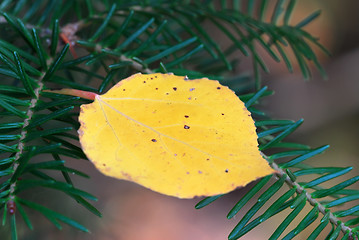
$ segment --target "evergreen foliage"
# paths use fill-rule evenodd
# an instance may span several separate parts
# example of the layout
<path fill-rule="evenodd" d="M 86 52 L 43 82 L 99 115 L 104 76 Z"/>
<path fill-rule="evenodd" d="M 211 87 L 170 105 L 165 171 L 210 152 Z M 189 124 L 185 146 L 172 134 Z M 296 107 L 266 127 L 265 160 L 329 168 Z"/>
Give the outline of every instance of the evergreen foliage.
<path fill-rule="evenodd" d="M 256 200 L 229 235 L 229 239 L 237 239 L 273 216 L 285 210 L 291 210 L 271 235 L 269 239 L 292 239 L 311 224 L 318 224 L 308 239 L 316 239 L 326 226 L 332 229 L 326 239 L 358 239 L 359 205 L 337 211 L 336 207 L 358 199 L 359 191 L 347 188 L 359 180 L 359 176 L 346 180 L 328 188 L 322 184 L 346 174 L 353 169 L 326 166 L 313 168 L 306 164 L 306 160 L 324 152 L 329 146 L 324 146 L 313 149 L 306 145 L 285 141 L 286 137 L 298 128 L 303 121 L 274 120 L 256 107 L 263 97 L 273 93 L 261 85 L 260 72 L 269 70 L 258 50 L 263 49 L 276 61 L 285 63 L 289 71 L 294 70 L 287 51 L 293 52 L 305 79 L 310 77 L 309 63 L 313 63 L 324 75 L 324 73 L 311 47 L 318 47 L 326 52 L 317 39 L 302 28 L 320 15 L 317 11 L 293 26 L 290 21 L 297 0 L 276 0 L 273 8 L 268 0 L 226 1 L 187 0 L 183 1 L 123 1 L 119 0 L 95 1 L 53 1 L 3 0 L 0 4 L 0 72 L 2 80 L 0 86 L 0 192 L 0 207 L 3 213 L 2 224 L 11 226 L 11 239 L 17 239 L 17 222 L 21 217 L 29 228 L 33 226 L 27 214 L 29 208 L 41 213 L 61 230 L 60 221 L 83 231 L 89 230 L 79 223 L 45 206 L 27 199 L 23 192 L 38 187 L 53 189 L 64 193 L 98 217 L 102 215 L 90 202 L 98 200 L 93 195 L 74 186 L 70 174 L 87 177 L 86 173 L 67 167 L 63 158 L 86 159 L 85 155 L 75 142 L 79 140 L 75 131 L 79 126 L 77 119 L 79 105 L 88 102 L 82 99 L 42 91 L 54 88 L 70 88 L 103 93 L 119 80 L 135 73 L 170 72 L 195 78 L 204 76 L 221 81 L 235 90 L 255 118 L 261 150 L 277 173 L 260 180 L 241 198 L 228 214 L 227 218 L 232 218 L 252 200 Z M 226 77 L 228 72 L 236 65 L 238 52 L 252 58 L 254 79 L 244 76 Z M 218 44 L 209 28 L 215 29 L 232 43 L 228 46 Z M 306 206 L 311 206 L 305 217 L 293 228 L 290 224 Z M 222 196 L 205 198 L 195 208 L 202 208 Z M 281 235 L 288 226 L 292 228 L 286 236 Z M 52 173 L 61 173 L 64 179 L 56 178 Z M 265 204 L 270 200 L 275 201 L 269 206 Z"/>

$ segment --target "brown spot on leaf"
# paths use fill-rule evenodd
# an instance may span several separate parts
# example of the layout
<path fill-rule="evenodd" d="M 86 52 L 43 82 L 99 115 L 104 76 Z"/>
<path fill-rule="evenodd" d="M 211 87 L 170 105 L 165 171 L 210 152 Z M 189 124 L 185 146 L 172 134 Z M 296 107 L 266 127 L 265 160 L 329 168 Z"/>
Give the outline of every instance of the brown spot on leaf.
<path fill-rule="evenodd" d="M 186 118 L 189 118 L 189 116 L 187 115 L 183 116 Z"/>
<path fill-rule="evenodd" d="M 133 179 L 131 175 L 125 172 L 121 171 L 121 173 L 125 178 L 126 179 L 130 181 L 134 180 Z"/>
<path fill-rule="evenodd" d="M 191 128 L 187 125 L 184 125 L 184 129 L 189 129 Z"/>
<path fill-rule="evenodd" d="M 157 140 L 155 139 L 151 139 L 152 142 L 157 142 Z"/>
<path fill-rule="evenodd" d="M 177 89 L 177 87 L 173 87 L 173 90 L 176 91 Z"/>

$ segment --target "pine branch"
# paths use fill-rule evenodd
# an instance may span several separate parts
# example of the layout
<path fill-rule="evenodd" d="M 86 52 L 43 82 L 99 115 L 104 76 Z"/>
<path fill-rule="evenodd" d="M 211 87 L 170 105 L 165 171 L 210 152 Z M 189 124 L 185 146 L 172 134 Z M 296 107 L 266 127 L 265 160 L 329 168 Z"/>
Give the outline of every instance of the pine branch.
<path fill-rule="evenodd" d="M 332 212 L 328 211 L 328 209 L 317 200 L 309 193 L 299 184 L 291 179 L 283 169 L 276 164 L 276 163 L 272 162 L 271 165 L 277 172 L 276 174 L 278 178 L 282 178 L 284 175 L 285 179 L 285 182 L 292 188 L 294 188 L 299 195 L 303 193 L 310 204 L 311 205 L 317 207 L 320 213 L 324 215 L 328 214 L 329 221 L 336 227 L 340 226 L 341 231 L 345 234 L 345 233 L 349 232 L 350 233 L 349 237 L 353 237 L 352 235 L 353 229 L 349 227 L 348 227 L 335 216 L 334 216 Z"/>
<path fill-rule="evenodd" d="M 31 230 L 32 225 L 25 211 L 21 205 L 25 205 L 39 211 L 52 220 L 56 226 L 59 226 L 56 219 L 60 220 L 82 230 L 87 231 L 85 227 L 66 217 L 37 204 L 28 202 L 18 196 L 25 189 L 41 186 L 48 187 L 64 192 L 95 214 L 101 216 L 98 210 L 81 197 L 97 200 L 96 198 L 81 190 L 74 188 L 68 174 L 70 172 L 86 177 L 88 176 L 74 169 L 66 168 L 56 152 L 60 147 L 61 143 L 69 148 L 60 150 L 58 154 L 65 154 L 69 152 L 76 154 L 73 150 L 78 148 L 53 136 L 55 136 L 73 128 L 56 128 L 43 131 L 42 125 L 69 112 L 73 107 L 56 108 L 66 103 L 66 101 L 54 102 L 44 107 L 43 102 L 40 97 L 47 81 L 53 78 L 64 58 L 68 49 L 68 44 L 64 47 L 57 57 L 50 59 L 43 46 L 36 30 L 32 29 L 31 35 L 21 20 L 3 14 L 11 27 L 16 30 L 18 34 L 22 36 L 28 47 L 35 52 L 38 58 L 34 57 L 25 51 L 5 41 L 0 42 L 0 58 L 3 65 L 0 65 L 1 73 L 5 75 L 4 82 L 16 83 L 18 79 L 24 88 L 8 85 L 0 89 L 4 92 L 0 104 L 3 109 L 2 113 L 6 119 L 12 120 L 14 116 L 21 119 L 18 123 L 2 123 L 2 133 L 11 133 L 17 129 L 19 134 L 9 134 L 0 136 L 2 154 L 9 156 L 0 162 L 0 176 L 7 178 L 2 178 L 0 200 L 1 207 L 4 207 L 3 224 L 5 224 L 6 218 L 10 215 L 12 234 L 13 239 L 17 238 L 15 214 L 19 212 Z M 32 159 L 37 155 L 50 150 L 55 159 L 55 163 L 31 163 Z M 64 184 L 54 179 L 40 170 L 49 169 L 61 171 L 65 178 L 70 184 Z M 48 140 L 43 147 L 34 145 L 32 141 L 39 139 L 53 139 L 57 144 L 50 146 Z M 29 173 L 44 180 L 40 182 L 25 180 L 23 176 L 27 179 Z M 51 110 L 50 114 L 42 115 L 38 113 L 44 109 Z M 9 141 L 15 142 L 12 146 L 8 146 Z M 82 150 L 79 155 L 83 158 Z M 14 81 L 8 81 L 10 77 Z"/>
<path fill-rule="evenodd" d="M 16 152 L 15 156 L 13 160 L 13 166 L 12 168 L 15 176 L 20 176 L 21 172 L 22 171 L 18 170 L 19 164 L 19 160 L 22 156 L 24 153 L 25 144 L 22 142 L 25 140 L 27 133 L 26 127 L 28 126 L 33 116 L 34 112 L 33 113 L 33 108 L 35 108 L 39 100 L 39 95 L 43 87 L 42 78 L 39 78 L 37 82 L 38 86 L 34 91 L 35 96 L 31 100 L 31 104 L 28 108 L 26 112 L 26 117 L 22 125 L 22 128 L 20 133 L 20 137 L 17 145 Z M 14 204 L 15 198 L 14 191 L 15 193 L 17 182 L 15 178 L 10 185 L 9 200 L 8 204 Z M 46 73 L 42 73 L 43 76 Z"/>
<path fill-rule="evenodd" d="M 244 55 L 249 56 L 248 49 L 253 56 L 253 65 L 258 87 L 259 87 L 259 67 L 268 72 L 267 67 L 259 55 L 255 46 L 254 41 L 258 41 L 266 51 L 272 56 L 275 61 L 280 61 L 279 55 L 288 67 L 289 71 L 292 71 L 292 65 L 286 54 L 284 49 L 290 45 L 295 54 L 303 74 L 306 79 L 311 75 L 306 61 L 313 61 L 320 71 L 324 74 L 320 65 L 315 55 L 306 42 L 307 41 L 314 43 L 320 48 L 327 53 L 327 51 L 319 44 L 317 40 L 301 29 L 303 27 L 318 17 L 319 12 L 314 13 L 293 27 L 289 25 L 291 15 L 296 1 L 292 0 L 286 5 L 283 1 L 277 1 L 277 5 L 272 14 L 271 23 L 265 22 L 265 15 L 271 14 L 266 10 L 268 1 L 264 1 L 260 4 L 255 4 L 251 0 L 247 10 L 250 14 L 244 12 L 231 10 L 224 5 L 219 9 L 214 8 L 211 4 L 204 4 L 198 1 L 194 1 L 184 4 L 176 1 L 170 2 L 164 1 L 160 2 L 156 5 L 147 5 L 139 6 L 130 4 L 115 6 L 117 5 L 108 6 L 109 13 L 98 14 L 92 9 L 89 19 L 82 19 L 73 23 L 67 23 L 61 30 L 63 39 L 73 45 L 79 38 L 77 32 L 93 23 L 103 20 L 103 22 L 93 36 L 89 38 L 87 45 L 101 55 L 101 49 L 108 50 L 106 45 L 113 44 L 120 38 L 124 31 L 128 26 L 129 20 L 134 13 L 141 18 L 154 17 L 157 23 L 165 20 L 164 15 L 169 23 L 165 25 L 174 26 L 174 22 L 181 27 L 177 29 L 171 29 L 171 32 L 165 27 L 163 32 L 174 39 L 182 39 L 176 32 L 186 32 L 193 37 L 197 37 L 203 48 L 215 59 L 220 58 L 227 67 L 227 69 L 231 69 L 231 65 L 227 59 L 227 55 L 232 52 L 235 48 L 239 49 Z M 227 51 L 223 52 L 220 47 L 212 40 L 210 35 L 196 22 L 201 22 L 208 19 L 234 43 Z M 115 34 L 109 36 L 106 41 L 99 42 L 91 45 L 96 40 L 104 33 L 106 28 L 110 28 L 114 24 L 112 18 L 119 16 L 128 16 L 128 18 Z M 132 60 L 134 63 L 137 70 L 145 68 L 144 64 L 133 61 L 134 56 L 138 61 L 139 59 L 136 55 L 118 60 Z M 119 51 L 133 41 L 138 35 L 135 34 L 128 37 L 126 41 L 115 50 Z M 258 18 L 254 14 L 254 10 L 259 8 L 260 12 Z M 278 25 L 281 16 L 283 16 L 283 25 Z M 193 28 L 190 28 L 188 23 L 194 23 Z M 269 37 L 269 41 L 264 41 L 266 35 Z M 236 32 L 238 36 L 233 35 L 231 32 Z M 174 14 L 181 17 L 173 18 Z M 229 23 L 229 29 L 224 25 Z M 86 45 L 86 41 L 81 43 Z M 161 18 L 158 14 L 162 14 Z"/>

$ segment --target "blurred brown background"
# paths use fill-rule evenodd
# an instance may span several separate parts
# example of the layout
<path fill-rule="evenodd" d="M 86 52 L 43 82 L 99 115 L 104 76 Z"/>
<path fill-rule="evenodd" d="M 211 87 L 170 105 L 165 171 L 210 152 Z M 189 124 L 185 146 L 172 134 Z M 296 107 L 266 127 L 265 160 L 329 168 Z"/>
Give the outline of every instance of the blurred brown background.
<path fill-rule="evenodd" d="M 359 133 L 358 121 L 359 113 L 359 1 L 317 0 L 300 0 L 293 19 L 294 23 L 307 16 L 315 10 L 322 9 L 322 16 L 306 28 L 312 35 L 320 37 L 322 43 L 334 54 L 331 58 L 318 53 L 329 77 L 325 81 L 314 68 L 314 78 L 304 82 L 298 70 L 290 75 L 282 65 L 266 60 L 272 73 L 264 75 L 264 84 L 277 93 L 273 96 L 268 97 L 264 103 L 264 108 L 275 118 L 297 120 L 304 117 L 305 122 L 290 139 L 316 147 L 329 143 L 331 147 L 326 153 L 312 160 L 314 165 L 339 166 L 355 166 L 354 173 L 358 174 L 359 151 L 357 137 Z M 195 210 L 194 206 L 200 199 L 182 200 L 164 196 L 150 191 L 134 184 L 102 176 L 89 162 L 81 161 L 73 164 L 91 176 L 91 180 L 75 178 L 75 184 L 81 189 L 85 189 L 99 198 L 99 202 L 95 204 L 103 214 L 102 220 L 93 216 L 71 199 L 65 198 L 61 195 L 52 195 L 48 205 L 57 205 L 59 200 L 64 209 L 57 209 L 82 223 L 92 231 L 89 235 L 65 226 L 61 232 L 41 216 L 37 216 L 41 224 L 35 224 L 35 229 L 31 232 L 19 225 L 20 239 L 45 239 L 128 240 L 217 240 L 227 239 L 228 234 L 237 223 L 241 215 L 231 220 L 226 219 L 227 213 L 243 194 L 243 190 L 238 190 L 200 210 Z M 282 220 L 284 215 L 269 220 L 241 239 L 267 239 Z M 305 233 L 296 239 L 306 239 L 309 233 Z M 35 193 L 32 200 L 41 201 Z"/>

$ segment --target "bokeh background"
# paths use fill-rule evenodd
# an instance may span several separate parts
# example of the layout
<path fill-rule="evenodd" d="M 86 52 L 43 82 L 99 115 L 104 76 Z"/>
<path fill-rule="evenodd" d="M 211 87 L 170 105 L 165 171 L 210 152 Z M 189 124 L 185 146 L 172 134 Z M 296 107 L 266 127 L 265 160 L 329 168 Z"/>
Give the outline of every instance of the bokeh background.
<path fill-rule="evenodd" d="M 313 67 L 313 78 L 307 82 L 303 79 L 298 69 L 290 75 L 283 65 L 275 63 L 268 57 L 266 61 L 272 73 L 263 75 L 264 84 L 275 91 L 275 95 L 265 98 L 262 108 L 274 118 L 297 120 L 304 117 L 305 123 L 291 136 L 291 140 L 318 147 L 328 143 L 332 147 L 324 154 L 313 158 L 312 164 L 318 166 L 354 166 L 353 174 L 358 174 L 359 164 L 359 152 L 358 143 L 359 129 L 358 124 L 359 110 L 359 1 L 317 0 L 299 0 L 293 19 L 294 24 L 320 8 L 323 14 L 305 29 L 320 38 L 322 43 L 331 51 L 332 56 L 328 57 L 318 51 L 318 55 L 328 75 L 327 79 L 323 79 Z M 100 199 L 95 205 L 103 214 L 102 220 L 90 214 L 71 199 L 65 198 L 60 194 L 51 192 L 47 204 L 82 223 L 92 231 L 89 235 L 65 226 L 61 232 L 44 218 L 36 213 L 36 223 L 34 231 L 30 231 L 24 226 L 18 226 L 20 239 L 36 239 L 131 240 L 221 240 L 226 238 L 242 215 L 230 220 L 226 218 L 228 212 L 246 191 L 245 187 L 231 193 L 201 210 L 195 210 L 194 206 L 201 199 L 182 200 L 158 194 L 132 183 L 117 180 L 101 175 L 88 161 L 66 161 L 92 176 L 90 180 L 75 178 L 75 184 L 81 189 L 85 189 Z M 279 215 L 258 227 L 242 238 L 252 240 L 267 239 L 282 220 L 283 215 Z M 233 74 L 240 74 L 248 70 L 250 60 L 243 58 L 241 64 Z M 40 194 L 32 193 L 31 200 L 41 202 Z M 309 231 L 314 230 L 310 228 L 296 239 L 306 239 Z"/>

